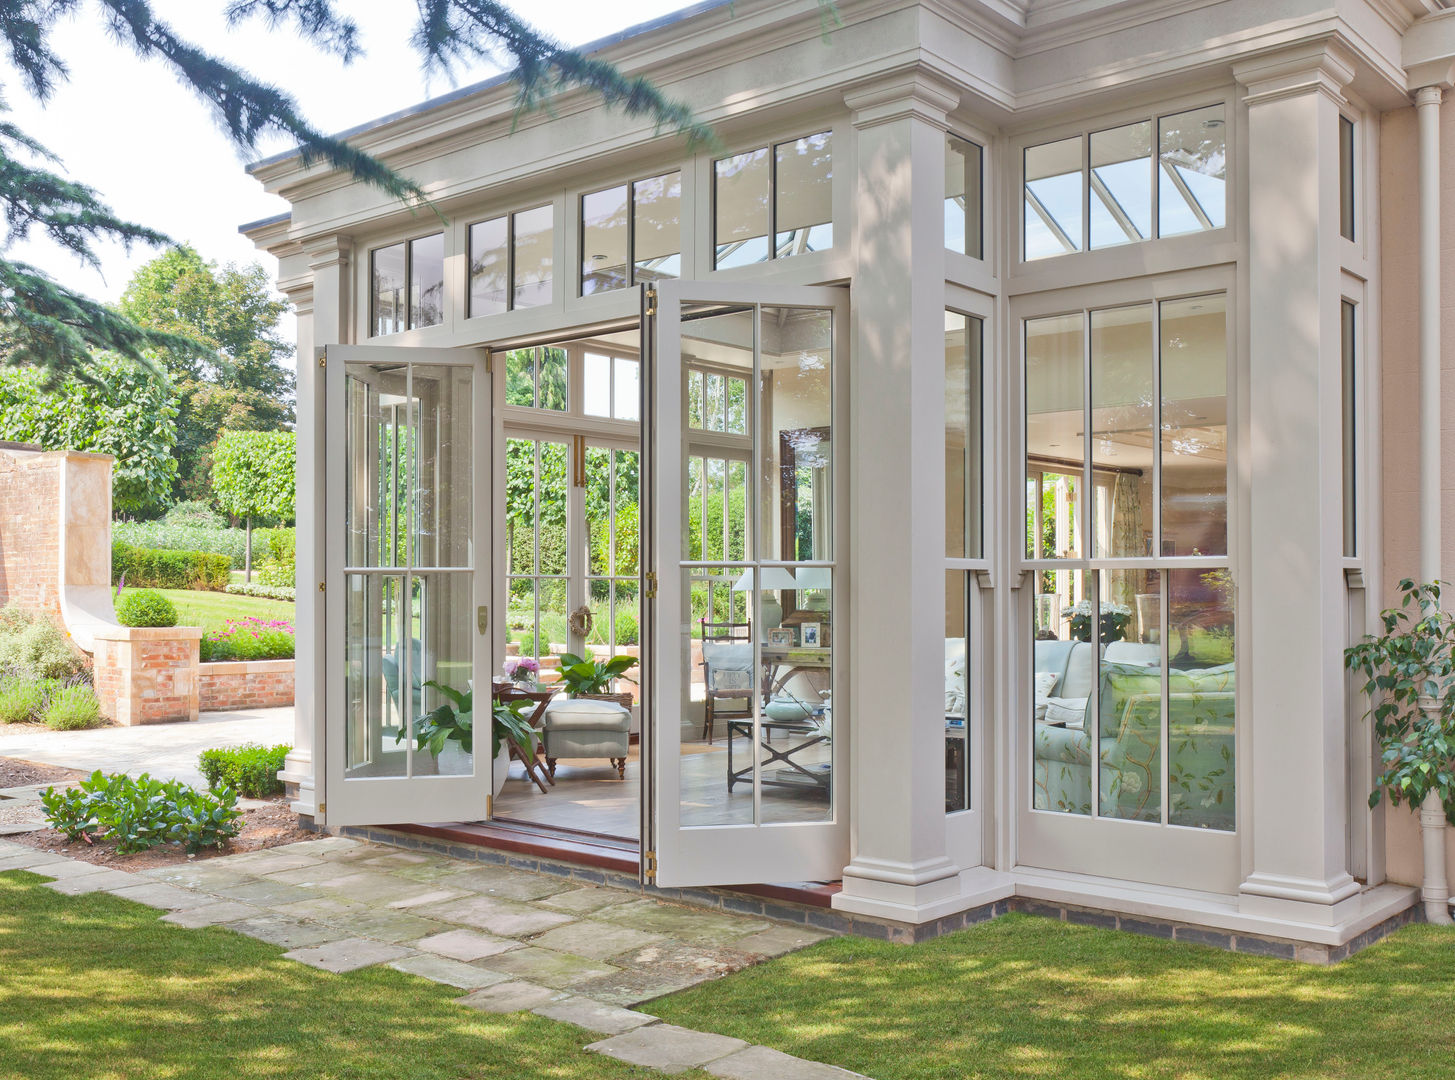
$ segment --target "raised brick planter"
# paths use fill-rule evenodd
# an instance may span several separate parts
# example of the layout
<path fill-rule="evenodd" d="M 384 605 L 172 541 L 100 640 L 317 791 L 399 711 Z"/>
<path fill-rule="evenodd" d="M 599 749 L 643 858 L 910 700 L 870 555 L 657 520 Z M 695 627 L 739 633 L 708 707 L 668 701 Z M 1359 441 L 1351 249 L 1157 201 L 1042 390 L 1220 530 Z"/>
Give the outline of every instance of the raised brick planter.
<path fill-rule="evenodd" d="M 100 627 L 96 632 L 94 660 L 95 686 L 103 713 L 124 726 L 198 719 L 200 703 L 199 684 L 199 644 L 203 629 L 196 627 L 113 627 Z"/>
<path fill-rule="evenodd" d="M 295 662 L 292 658 L 279 660 L 210 662 L 200 664 L 200 706 L 203 711 L 289 706 L 294 705 L 295 683 Z"/>

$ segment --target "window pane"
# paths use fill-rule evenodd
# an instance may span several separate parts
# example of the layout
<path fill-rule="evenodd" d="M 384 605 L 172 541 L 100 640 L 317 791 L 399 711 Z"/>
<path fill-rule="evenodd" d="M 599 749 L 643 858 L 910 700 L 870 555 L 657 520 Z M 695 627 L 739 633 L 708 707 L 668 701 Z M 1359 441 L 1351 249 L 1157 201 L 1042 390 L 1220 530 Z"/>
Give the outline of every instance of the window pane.
<path fill-rule="evenodd" d="M 729 377 L 727 381 L 727 432 L 735 434 L 747 434 L 746 423 L 746 380 Z"/>
<path fill-rule="evenodd" d="M 1169 823 L 1231 832 L 1235 826 L 1235 752 L 1236 674 L 1234 639 L 1234 585 L 1230 570 L 1183 569 L 1168 571 L 1169 727 Z"/>
<path fill-rule="evenodd" d="M 1092 606 L 1089 574 L 1078 571 L 1042 571 L 1035 574 L 1032 689 L 1033 759 L 1033 809 L 1090 816 L 1092 791 L 1090 763 L 1091 724 L 1087 724 L 1097 673 L 1097 651 L 1091 640 L 1090 617 Z"/>
<path fill-rule="evenodd" d="M 948 571 L 946 575 L 945 666 L 945 758 L 946 766 L 945 811 L 949 813 L 970 808 L 969 685 L 969 657 L 970 635 L 968 601 L 969 571 Z"/>
<path fill-rule="evenodd" d="M 471 225 L 469 234 L 470 274 L 469 317 L 476 317 L 505 312 L 508 306 L 507 279 L 507 219 L 503 216 Z"/>
<path fill-rule="evenodd" d="M 611 450 L 598 446 L 586 446 L 585 451 L 585 517 L 587 533 L 587 574 L 594 576 L 605 576 L 611 574 L 611 507 Z"/>
<path fill-rule="evenodd" d="M 1357 437 L 1358 433 L 1357 412 L 1359 397 L 1357 390 L 1357 363 L 1356 308 L 1352 302 L 1343 301 L 1341 310 L 1342 364 L 1342 414 L 1343 420 L 1342 441 L 1343 477 L 1343 552 L 1346 557 L 1355 557 L 1358 553 L 1358 516 Z"/>
<path fill-rule="evenodd" d="M 1159 236 L 1169 236 L 1223 227 L 1226 223 L 1225 187 L 1226 159 L 1224 112 L 1222 104 L 1162 118 L 1159 123 L 1160 170 L 1159 177 Z"/>
<path fill-rule="evenodd" d="M 687 427 L 697 430 L 705 429 L 704 407 L 705 396 L 704 373 L 695 370 L 688 372 L 688 414 L 686 418 Z"/>
<path fill-rule="evenodd" d="M 1077 137 L 1026 149 L 1024 160 L 1025 181 L 1024 190 L 1025 214 L 1024 259 L 1028 261 L 1081 250 L 1084 189 L 1084 176 L 1081 139 Z"/>
<path fill-rule="evenodd" d="M 410 241 L 409 324 L 412 328 L 436 325 L 443 322 L 444 261 L 444 236 L 440 233 Z"/>
<path fill-rule="evenodd" d="M 405 247 L 402 243 L 375 250 L 371 253 L 371 291 L 372 303 L 371 334 L 375 336 L 400 332 L 405 328 Z"/>
<path fill-rule="evenodd" d="M 638 420 L 640 411 L 639 362 L 628 358 L 618 357 L 614 359 L 615 375 L 613 389 L 612 414 L 615 418 L 625 420 Z"/>
<path fill-rule="evenodd" d="M 1162 533 L 1160 553 L 1165 556 L 1227 555 L 1227 389 L 1226 300 L 1220 294 L 1163 302 L 1161 306 L 1161 425 Z"/>
<path fill-rule="evenodd" d="M 1099 571 L 1096 576 L 1098 622 L 1096 628 L 1100 649 L 1097 741 L 1101 748 L 1099 812 L 1100 816 L 1154 822 L 1161 821 L 1163 676 L 1160 628 L 1160 573 L 1155 570 Z M 1145 630 L 1137 617 L 1140 610 L 1156 622 Z M 1091 631 L 1088 620 L 1078 623 L 1079 635 Z"/>
<path fill-rule="evenodd" d="M 609 417 L 611 414 L 611 357 L 587 352 L 584 356 L 583 370 L 584 382 L 583 392 L 584 396 L 583 406 L 586 416 Z"/>
<path fill-rule="evenodd" d="M 513 214 L 514 243 L 513 248 L 513 308 L 520 308 L 550 304 L 552 299 L 553 251 L 553 207 L 548 205 Z"/>
<path fill-rule="evenodd" d="M 628 202 L 626 184 L 606 190 L 584 195 L 581 202 L 582 224 L 582 253 L 581 296 L 625 287 L 627 283 L 627 220 Z"/>
<path fill-rule="evenodd" d="M 714 267 L 719 269 L 747 265 L 768 260 L 768 237 L 769 157 L 767 147 L 717 161 L 714 170 L 715 193 L 715 244 Z"/>
<path fill-rule="evenodd" d="M 567 353 L 564 349 L 555 347 L 546 347 L 540 350 L 540 365 L 538 406 L 543 409 L 561 412 L 568 411 L 567 393 L 568 365 Z"/>
<path fill-rule="evenodd" d="M 640 283 L 681 276 L 680 235 L 681 173 L 673 172 L 662 176 L 636 181 L 633 185 L 633 238 L 634 281 Z"/>
<path fill-rule="evenodd" d="M 1082 552 L 1080 515 L 1076 512 L 1083 481 L 1084 442 L 1083 389 L 1083 316 L 1079 314 L 1031 320 L 1026 322 L 1027 557 L 1035 559 L 1079 558 Z"/>
<path fill-rule="evenodd" d="M 754 823 L 753 750 L 761 731 L 754 715 L 758 711 L 763 665 L 755 664 L 748 608 L 753 607 L 755 571 L 731 567 L 700 567 L 681 570 L 685 610 L 674 618 L 683 628 L 680 655 L 682 695 L 679 705 L 684 722 L 684 743 L 689 736 L 705 750 L 709 741 L 732 747 L 728 753 L 685 753 L 680 756 L 680 822 L 685 827 Z"/>
<path fill-rule="evenodd" d="M 565 442 L 542 442 L 538 443 L 539 453 L 536 492 L 539 531 L 537 535 L 539 573 L 543 575 L 564 575 L 568 572 L 567 531 L 568 448 Z M 565 641 L 564 637 L 553 637 L 552 641 Z"/>
<path fill-rule="evenodd" d="M 463 366 L 413 365 L 412 384 L 416 407 L 412 477 L 414 533 L 412 540 L 412 565 L 419 567 L 465 567 L 471 564 L 473 532 L 473 501 L 472 368 Z"/>
<path fill-rule="evenodd" d="M 516 406 L 531 407 L 535 406 L 535 367 L 537 350 L 533 348 L 511 350 L 506 353 L 506 404 Z"/>
<path fill-rule="evenodd" d="M 777 533 L 762 537 L 766 558 L 783 561 L 832 559 L 832 491 L 833 487 L 832 400 L 833 342 L 832 312 L 823 309 L 763 307 L 761 319 L 762 333 L 760 383 L 760 415 L 771 418 L 766 444 L 761 447 L 762 471 L 758 482 L 765 531 Z"/>
<path fill-rule="evenodd" d="M 982 365 L 981 361 L 982 331 L 981 320 L 948 310 L 945 315 L 946 513 L 946 553 L 948 557 L 980 558 L 982 554 Z"/>
<path fill-rule="evenodd" d="M 983 218 L 982 195 L 982 149 L 978 144 L 947 135 L 946 150 L 945 204 L 945 243 L 947 249 L 976 258 L 983 258 L 982 224 Z"/>
<path fill-rule="evenodd" d="M 1154 479 L 1153 473 L 1156 415 L 1155 403 L 1153 309 L 1150 304 L 1091 312 L 1091 361 L 1093 489 L 1091 503 L 1094 558 L 1148 557 L 1153 517 Z"/>
<path fill-rule="evenodd" d="M 1340 209 L 1341 235 L 1350 240 L 1355 239 L 1355 189 L 1354 122 L 1341 115 L 1340 120 Z"/>
<path fill-rule="evenodd" d="M 832 606 L 832 571 L 828 568 L 795 568 L 768 567 L 758 570 L 758 619 L 754 620 L 763 666 L 763 701 L 756 747 L 762 789 L 760 823 L 823 821 L 831 818 L 832 738 L 831 696 L 833 647 Z M 729 785 L 743 794 L 752 789 L 752 759 L 746 754 L 729 769 Z"/>
<path fill-rule="evenodd" d="M 1103 248 L 1147 239 L 1151 234 L 1152 174 L 1151 151 L 1151 125 L 1149 121 L 1091 134 L 1090 146 L 1091 183 L 1090 224 L 1090 248 Z"/>
<path fill-rule="evenodd" d="M 700 371 L 689 371 L 689 392 L 683 399 L 684 416 L 682 454 L 685 463 L 682 514 L 683 558 L 690 560 L 721 559 L 723 510 L 720 499 L 715 505 L 709 501 L 705 457 L 720 474 L 722 451 L 704 452 L 694 433 L 709 428 L 704 409 L 711 415 L 711 406 L 706 403 L 706 383 L 711 380 L 721 386 L 724 376 L 717 375 L 704 379 Z M 684 305 L 680 352 L 683 363 L 711 363 L 718 368 L 736 371 L 745 382 L 753 373 L 755 348 L 754 311 L 750 308 L 723 311 L 715 305 Z M 716 589 L 704 583 L 703 589 Z M 719 390 L 718 410 L 722 396 Z"/>
<path fill-rule="evenodd" d="M 615 469 L 612 511 L 615 525 L 614 558 L 614 574 L 621 576 L 635 576 L 638 572 L 640 484 L 640 467 L 638 451 L 612 451 Z M 636 644 L 635 640 L 627 643 L 618 640 L 617 644 Z"/>
<path fill-rule="evenodd" d="M 776 221 L 775 256 L 781 258 L 831 248 L 833 243 L 831 133 L 822 133 L 775 146 L 775 209 Z"/>

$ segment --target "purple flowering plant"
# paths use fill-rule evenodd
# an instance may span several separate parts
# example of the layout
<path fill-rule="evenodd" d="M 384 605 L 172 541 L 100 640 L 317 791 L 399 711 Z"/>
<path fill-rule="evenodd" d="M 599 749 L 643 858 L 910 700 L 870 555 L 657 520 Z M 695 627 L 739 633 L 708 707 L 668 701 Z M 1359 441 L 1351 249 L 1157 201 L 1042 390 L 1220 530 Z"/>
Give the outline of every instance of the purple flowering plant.
<path fill-rule="evenodd" d="M 295 654 L 295 633 L 293 624 L 287 620 L 251 617 L 228 620 L 222 628 L 204 633 L 200 643 L 200 658 L 201 662 L 279 659 L 292 659 Z"/>
<path fill-rule="evenodd" d="M 540 668 L 539 663 L 534 657 L 517 657 L 511 656 L 504 661 L 503 668 L 508 679 L 516 683 L 534 682 L 538 679 Z"/>

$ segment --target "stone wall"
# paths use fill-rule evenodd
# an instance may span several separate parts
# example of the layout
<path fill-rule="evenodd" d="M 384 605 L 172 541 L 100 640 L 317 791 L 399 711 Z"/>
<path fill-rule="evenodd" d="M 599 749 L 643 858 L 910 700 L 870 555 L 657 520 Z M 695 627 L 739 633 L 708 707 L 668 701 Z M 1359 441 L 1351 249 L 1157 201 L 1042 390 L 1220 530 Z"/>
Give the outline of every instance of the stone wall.
<path fill-rule="evenodd" d="M 46 453 L 9 447 L 0 449 L 0 607 L 12 606 L 47 615 L 60 624 L 62 618 L 59 590 L 61 472 L 66 453 Z"/>
<path fill-rule="evenodd" d="M 291 659 L 257 661 L 213 662 L 200 664 L 200 707 L 203 711 L 292 706 L 295 692 L 295 661 Z"/>
<path fill-rule="evenodd" d="M 97 630 L 94 656 L 95 685 L 103 712 L 124 726 L 198 719 L 200 708 L 199 646 L 202 629 L 193 627 L 137 628 L 116 626 Z"/>

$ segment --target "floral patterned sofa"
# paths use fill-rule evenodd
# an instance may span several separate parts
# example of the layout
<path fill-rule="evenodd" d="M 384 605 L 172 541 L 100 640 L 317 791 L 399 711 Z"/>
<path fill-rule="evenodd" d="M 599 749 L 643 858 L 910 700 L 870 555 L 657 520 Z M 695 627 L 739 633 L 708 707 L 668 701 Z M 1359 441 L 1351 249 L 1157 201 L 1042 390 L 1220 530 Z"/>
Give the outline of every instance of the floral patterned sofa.
<path fill-rule="evenodd" d="M 1160 719 L 1160 652 L 1157 646 L 1118 642 L 1105 647 L 1100 668 L 1100 815 L 1157 822 L 1161 816 Z M 1231 830 L 1234 822 L 1234 757 L 1235 671 L 1232 663 L 1209 668 L 1169 671 L 1169 819 L 1171 824 Z M 1039 641 L 1034 644 L 1038 690 L 1034 728 L 1034 804 L 1036 808 L 1089 815 L 1091 798 L 1090 697 L 1097 666 L 1092 644 L 1083 642 Z"/>

